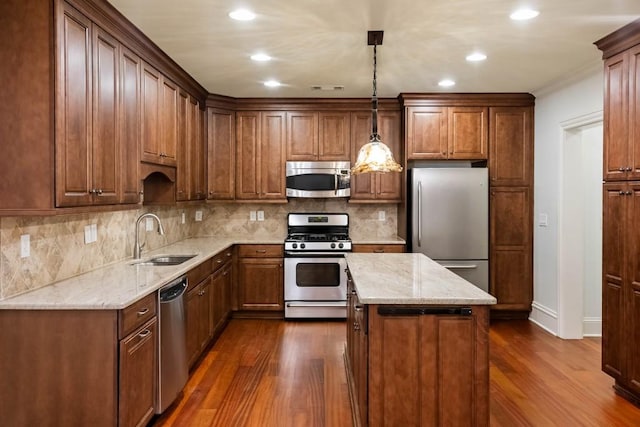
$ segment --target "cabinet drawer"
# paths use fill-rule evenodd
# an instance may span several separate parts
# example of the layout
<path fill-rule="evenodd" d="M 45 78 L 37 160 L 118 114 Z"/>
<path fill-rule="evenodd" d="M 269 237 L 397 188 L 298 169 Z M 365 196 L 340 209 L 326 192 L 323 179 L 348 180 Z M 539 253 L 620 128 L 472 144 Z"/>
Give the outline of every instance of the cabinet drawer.
<path fill-rule="evenodd" d="M 283 257 L 283 245 L 238 245 L 238 257 Z"/>
<path fill-rule="evenodd" d="M 401 253 L 405 252 L 405 246 L 401 244 L 383 244 L 379 245 L 373 244 L 353 244 L 353 252 L 362 253 Z"/>
<path fill-rule="evenodd" d="M 156 293 L 154 292 L 124 309 L 119 311 L 119 338 L 123 338 L 156 315 Z"/>
<path fill-rule="evenodd" d="M 196 286 L 210 274 L 212 270 L 212 259 L 208 259 L 202 263 L 192 269 L 187 273 L 188 281 L 188 289 L 190 290 Z"/>
<path fill-rule="evenodd" d="M 233 253 L 231 247 L 215 255 L 212 259 L 212 271 L 215 272 L 223 266 L 228 262 L 232 260 Z"/>

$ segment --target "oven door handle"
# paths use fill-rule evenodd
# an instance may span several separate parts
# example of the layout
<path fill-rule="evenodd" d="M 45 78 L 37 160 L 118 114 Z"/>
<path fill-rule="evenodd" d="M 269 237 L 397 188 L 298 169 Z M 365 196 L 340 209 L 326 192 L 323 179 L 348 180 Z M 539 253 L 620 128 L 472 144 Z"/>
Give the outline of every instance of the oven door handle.
<path fill-rule="evenodd" d="M 344 257 L 345 254 L 350 253 L 349 251 L 341 252 L 295 252 L 285 251 L 284 256 L 290 258 L 316 258 L 320 257 L 333 258 L 337 258 Z"/>

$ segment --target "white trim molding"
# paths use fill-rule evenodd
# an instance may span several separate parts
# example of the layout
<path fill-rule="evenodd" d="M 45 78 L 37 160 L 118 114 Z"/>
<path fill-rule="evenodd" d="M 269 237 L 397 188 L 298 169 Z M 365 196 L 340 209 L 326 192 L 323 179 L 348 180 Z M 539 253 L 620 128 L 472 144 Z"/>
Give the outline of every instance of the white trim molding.
<path fill-rule="evenodd" d="M 532 310 L 530 314 L 529 320 L 547 331 L 557 337 L 558 323 L 558 318 L 557 313 L 553 310 L 549 308 L 542 305 L 535 301 L 532 301 Z"/>
<path fill-rule="evenodd" d="M 583 337 L 602 337 L 602 318 L 596 317 L 585 317 L 583 321 Z"/>

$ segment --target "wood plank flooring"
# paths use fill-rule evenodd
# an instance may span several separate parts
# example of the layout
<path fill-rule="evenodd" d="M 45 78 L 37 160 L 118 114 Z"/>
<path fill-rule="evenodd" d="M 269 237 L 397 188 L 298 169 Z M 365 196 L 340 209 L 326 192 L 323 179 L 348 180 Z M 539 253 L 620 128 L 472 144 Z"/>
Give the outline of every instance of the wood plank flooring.
<path fill-rule="evenodd" d="M 152 426 L 319 426 L 351 427 L 351 415 L 342 354 L 344 349 L 346 325 L 342 322 L 290 321 L 234 319 L 192 374 L 181 398 L 162 416 L 152 421 Z M 491 356 L 490 376 L 491 398 L 491 426 L 640 426 L 640 409 L 615 394 L 612 388 L 613 380 L 600 371 L 600 339 L 560 340 L 527 321 L 502 321 L 492 323 L 490 334 Z"/>

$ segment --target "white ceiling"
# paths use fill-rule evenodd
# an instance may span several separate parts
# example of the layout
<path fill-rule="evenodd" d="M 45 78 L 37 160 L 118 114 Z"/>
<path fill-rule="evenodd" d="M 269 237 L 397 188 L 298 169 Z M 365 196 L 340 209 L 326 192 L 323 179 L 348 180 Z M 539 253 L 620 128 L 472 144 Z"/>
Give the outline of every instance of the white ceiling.
<path fill-rule="evenodd" d="M 370 97 L 372 90 L 373 47 L 367 45 L 367 30 L 384 30 L 384 40 L 378 51 L 378 96 L 394 97 L 403 92 L 535 92 L 601 63 L 601 53 L 592 43 L 640 16 L 640 0 L 227 0 L 110 0 L 112 4 L 126 16 L 211 93 L 239 97 Z M 533 21 L 520 22 L 509 20 L 509 14 L 523 4 L 541 11 Z M 232 21 L 227 13 L 239 7 L 250 8 L 258 15 L 253 22 Z M 468 63 L 464 57 L 475 50 L 482 50 L 489 58 L 481 63 Z M 265 52 L 275 58 L 267 63 L 256 63 L 248 58 L 255 52 Z M 313 85 L 344 85 L 344 90 L 336 92 L 311 91 Z M 436 83 L 444 77 L 457 81 L 456 87 L 441 89 Z M 265 88 L 262 82 L 274 78 L 284 84 L 278 88 Z"/>

